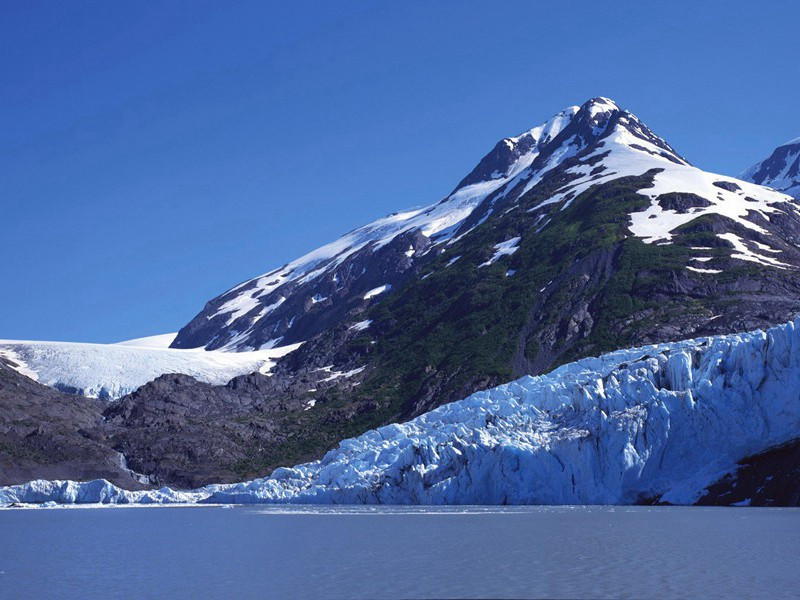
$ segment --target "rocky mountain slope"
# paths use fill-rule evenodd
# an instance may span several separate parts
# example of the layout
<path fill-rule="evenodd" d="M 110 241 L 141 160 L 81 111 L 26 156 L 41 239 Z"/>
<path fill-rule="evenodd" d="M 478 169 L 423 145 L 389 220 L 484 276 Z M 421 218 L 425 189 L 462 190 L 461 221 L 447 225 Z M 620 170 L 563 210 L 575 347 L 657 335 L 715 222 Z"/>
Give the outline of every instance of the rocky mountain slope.
<path fill-rule="evenodd" d="M 154 483 L 174 483 L 181 470 L 190 474 L 191 485 L 261 475 L 281 466 L 318 458 L 343 439 L 389 423 L 411 419 L 441 405 L 525 375 L 537 375 L 574 360 L 622 348 L 769 327 L 800 313 L 800 218 L 795 200 L 772 189 L 696 169 L 634 116 L 607 99 L 598 98 L 568 109 L 522 135 L 502 140 L 444 200 L 430 206 L 381 219 L 287 265 L 242 284 L 211 301 L 174 339 L 175 353 L 197 348 L 231 353 L 304 343 L 274 366 L 269 376 L 254 373 L 217 386 L 178 376 L 162 377 L 108 408 L 109 437 L 136 472 L 147 474 Z"/>
<path fill-rule="evenodd" d="M 128 469 L 123 456 L 105 442 L 103 433 L 98 430 L 101 423 L 105 402 L 62 393 L 39 384 L 15 371 L 10 361 L 0 358 L 0 486 L 38 478 L 72 478 L 82 480 L 106 478 L 129 490 L 148 487 L 137 474 Z"/>
<path fill-rule="evenodd" d="M 545 376 L 526 377 L 436 409 L 406 423 L 385 426 L 345 441 L 319 461 L 277 470 L 269 477 L 235 485 L 214 485 L 191 491 L 126 492 L 104 481 L 86 483 L 41 481 L 0 490 L 0 502 L 74 502 L 337 503 L 439 504 L 604 504 L 725 502 L 725 482 L 734 475 L 745 482 L 753 473 L 736 465 L 763 465 L 770 460 L 765 456 L 796 446 L 800 427 L 800 319 L 763 332 L 715 337 L 625 350 L 565 365 Z M 797 501 L 795 495 L 781 500 Z"/>
<path fill-rule="evenodd" d="M 796 198 L 800 198 L 800 137 L 776 148 L 768 158 L 754 165 L 741 175 L 741 179 L 773 188 Z"/>

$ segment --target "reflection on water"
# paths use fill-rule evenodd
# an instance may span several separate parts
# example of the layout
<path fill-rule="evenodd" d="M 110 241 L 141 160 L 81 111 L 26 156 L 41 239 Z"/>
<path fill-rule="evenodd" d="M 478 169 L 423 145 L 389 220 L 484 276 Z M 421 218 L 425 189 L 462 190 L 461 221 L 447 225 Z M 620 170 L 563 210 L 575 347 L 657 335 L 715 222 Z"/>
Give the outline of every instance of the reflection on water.
<path fill-rule="evenodd" d="M 0 598 L 212 597 L 263 598 L 527 598 L 550 597 L 633 598 L 720 597 L 795 597 L 800 587 L 800 509 L 623 507 L 366 507 L 261 506 L 230 508 L 203 508 L 8 510 L 0 512 Z"/>

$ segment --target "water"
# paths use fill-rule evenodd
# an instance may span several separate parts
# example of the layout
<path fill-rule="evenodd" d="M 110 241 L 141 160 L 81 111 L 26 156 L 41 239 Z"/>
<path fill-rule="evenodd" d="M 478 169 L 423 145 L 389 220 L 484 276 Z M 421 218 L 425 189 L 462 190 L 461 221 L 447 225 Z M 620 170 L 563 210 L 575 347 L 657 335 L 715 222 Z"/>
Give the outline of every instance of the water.
<path fill-rule="evenodd" d="M 800 509 L 619 507 L 432 508 L 253 507 L 231 508 L 210 507 L 0 510 L 0 598 L 455 598 L 528 598 L 551 597 L 586 598 L 765 598 L 800 596 Z"/>

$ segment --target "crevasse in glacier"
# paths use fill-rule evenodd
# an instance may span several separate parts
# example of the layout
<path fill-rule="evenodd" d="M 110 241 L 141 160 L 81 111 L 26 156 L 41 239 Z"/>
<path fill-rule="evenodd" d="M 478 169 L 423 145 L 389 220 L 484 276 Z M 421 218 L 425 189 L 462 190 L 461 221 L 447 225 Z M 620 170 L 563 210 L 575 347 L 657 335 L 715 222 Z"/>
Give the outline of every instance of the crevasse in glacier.
<path fill-rule="evenodd" d="M 734 467 L 738 460 L 800 436 L 800 319 L 762 332 L 713 337 L 619 351 L 565 365 L 546 375 L 520 379 L 443 406 L 406 423 L 389 425 L 342 442 L 321 460 L 275 471 L 270 477 L 233 485 L 214 485 L 187 492 L 169 490 L 129 493 L 101 480 L 87 483 L 38 481 L 0 489 L 0 502 L 125 503 L 156 502 L 257 503 L 537 504 L 626 504 L 657 498 L 680 505 L 694 502 L 705 488 Z"/>

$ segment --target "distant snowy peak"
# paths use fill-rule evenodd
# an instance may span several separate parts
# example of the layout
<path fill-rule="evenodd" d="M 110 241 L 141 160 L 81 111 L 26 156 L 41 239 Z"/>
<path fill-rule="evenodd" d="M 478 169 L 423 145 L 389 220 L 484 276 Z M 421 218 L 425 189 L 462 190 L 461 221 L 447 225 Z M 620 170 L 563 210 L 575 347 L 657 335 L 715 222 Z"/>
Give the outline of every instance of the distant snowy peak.
<path fill-rule="evenodd" d="M 769 187 L 787 194 L 800 200 L 800 137 L 777 147 L 769 157 L 753 166 L 742 174 L 741 178 L 745 180 Z"/>

